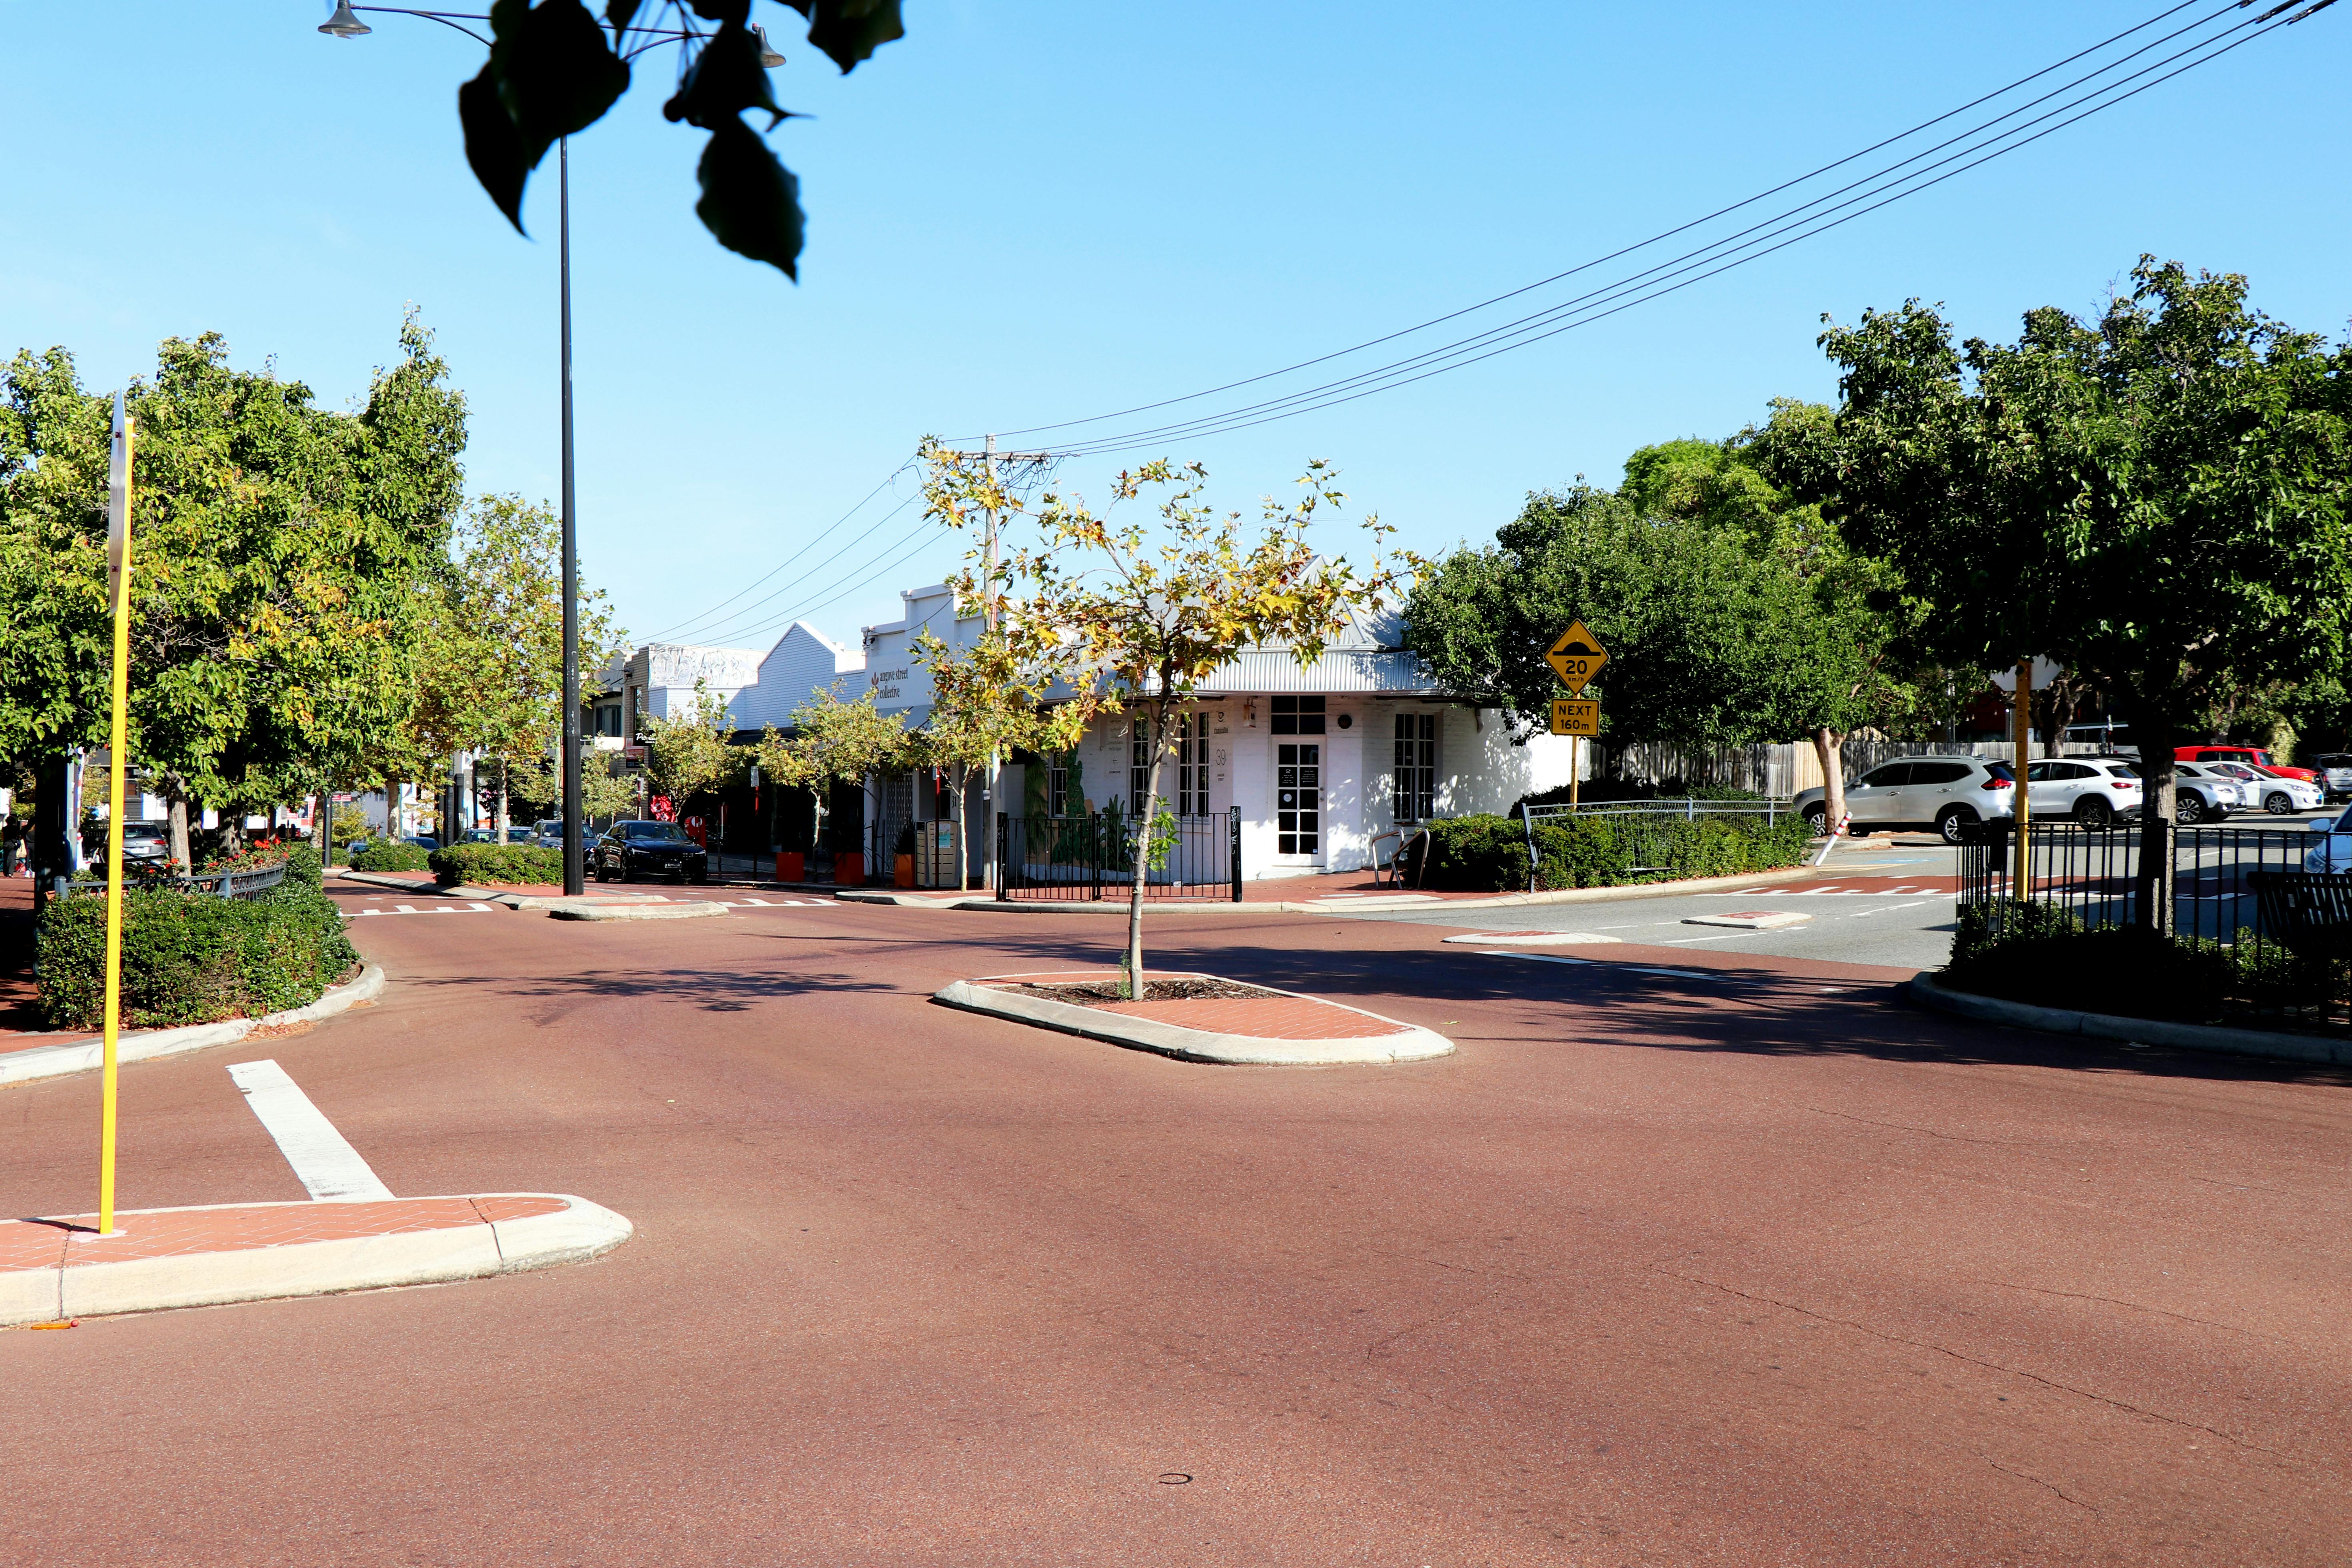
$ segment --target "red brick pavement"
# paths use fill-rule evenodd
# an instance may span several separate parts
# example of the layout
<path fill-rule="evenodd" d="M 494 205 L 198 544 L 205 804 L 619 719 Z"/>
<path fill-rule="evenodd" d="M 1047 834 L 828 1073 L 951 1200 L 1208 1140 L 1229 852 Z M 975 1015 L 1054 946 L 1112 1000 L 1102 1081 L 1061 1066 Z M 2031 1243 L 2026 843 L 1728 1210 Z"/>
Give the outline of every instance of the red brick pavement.
<path fill-rule="evenodd" d="M 1408 1032 L 1411 1026 L 1312 997 L 1284 995 L 1255 998 L 1192 998 L 1100 1004 L 1097 1010 L 1150 1019 L 1190 1028 L 1252 1038 L 1289 1040 L 1368 1038 Z M 1116 978 L 1118 971 L 1093 971 L 992 977 L 979 984 L 1008 988 L 1029 984 L 1071 984 Z M 1150 977 L 1160 980 L 1222 978 L 1192 972 L 1155 972 Z"/>
<path fill-rule="evenodd" d="M 102 1239 L 96 1235 L 97 1215 L 55 1216 L 0 1223 L 0 1271 L 56 1268 L 62 1262 L 80 1264 L 256 1249 L 294 1244 L 457 1228 L 557 1212 L 566 1205 L 556 1196 L 431 1197 L 376 1202 L 277 1203 L 117 1213 L 118 1236 Z"/>

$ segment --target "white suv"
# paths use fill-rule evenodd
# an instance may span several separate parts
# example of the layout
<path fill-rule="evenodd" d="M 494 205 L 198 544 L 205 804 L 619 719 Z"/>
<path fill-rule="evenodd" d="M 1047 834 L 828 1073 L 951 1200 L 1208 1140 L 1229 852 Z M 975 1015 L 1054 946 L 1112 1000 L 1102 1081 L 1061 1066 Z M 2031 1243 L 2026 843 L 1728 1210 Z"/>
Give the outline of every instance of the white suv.
<path fill-rule="evenodd" d="M 2175 764 L 2177 820 L 2183 826 L 2219 820 L 2245 805 L 2239 782 L 2211 770 L 2210 766 L 2178 761 Z"/>
<path fill-rule="evenodd" d="M 2038 818 L 2069 816 L 2087 828 L 2103 828 L 2127 813 L 2136 816 L 2144 805 L 2138 771 L 2132 762 L 2118 757 L 2054 758 L 2030 763 L 2027 773 L 2028 801 L 2031 816 Z"/>
<path fill-rule="evenodd" d="M 1962 756 L 1918 756 L 1883 763 L 1848 784 L 1845 796 L 1853 837 L 1863 837 L 1879 827 L 1931 826 L 1948 842 L 1958 842 L 1964 828 L 1981 820 L 2011 817 L 2015 791 L 2013 773 L 2006 763 Z M 1827 832 L 1825 791 L 1818 787 L 1798 793 L 1792 804 L 1818 836 Z"/>

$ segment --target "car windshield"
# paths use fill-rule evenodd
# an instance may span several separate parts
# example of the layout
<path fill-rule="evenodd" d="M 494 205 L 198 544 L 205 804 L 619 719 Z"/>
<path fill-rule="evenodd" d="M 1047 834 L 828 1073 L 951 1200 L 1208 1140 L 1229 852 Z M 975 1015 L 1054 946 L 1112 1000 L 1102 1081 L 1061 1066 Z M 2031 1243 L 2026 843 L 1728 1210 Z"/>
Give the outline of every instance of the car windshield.
<path fill-rule="evenodd" d="M 625 837 L 634 840 L 671 841 L 689 841 L 688 837 L 679 826 L 674 823 L 656 822 L 628 822 L 621 825 Z"/>
<path fill-rule="evenodd" d="M 166 830 L 165 825 L 157 823 L 127 823 L 122 826 L 125 838 L 139 837 L 162 837 Z"/>
<path fill-rule="evenodd" d="M 2225 762 L 2211 764 L 2215 772 L 2235 778 L 2252 778 L 2259 776 L 2251 769 L 2241 763 Z"/>
<path fill-rule="evenodd" d="M 2108 763 L 2102 765 L 2112 774 L 2135 778 L 2140 776 L 2137 768 L 2132 764 L 2126 763 Z"/>

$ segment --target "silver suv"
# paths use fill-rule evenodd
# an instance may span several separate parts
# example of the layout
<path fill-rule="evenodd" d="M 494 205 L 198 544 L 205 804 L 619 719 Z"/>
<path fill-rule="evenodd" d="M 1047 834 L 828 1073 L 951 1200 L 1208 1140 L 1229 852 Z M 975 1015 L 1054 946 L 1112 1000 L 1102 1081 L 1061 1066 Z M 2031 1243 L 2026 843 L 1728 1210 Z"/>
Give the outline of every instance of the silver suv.
<path fill-rule="evenodd" d="M 1863 837 L 1878 828 L 1932 826 L 1947 842 L 1958 842 L 1966 827 L 1981 821 L 2013 816 L 2015 777 L 2008 763 L 1967 756 L 1918 756 L 1882 763 L 1848 784 L 1845 796 L 1852 837 Z M 1829 830 L 1822 788 L 1799 792 L 1793 803 L 1818 836 Z"/>

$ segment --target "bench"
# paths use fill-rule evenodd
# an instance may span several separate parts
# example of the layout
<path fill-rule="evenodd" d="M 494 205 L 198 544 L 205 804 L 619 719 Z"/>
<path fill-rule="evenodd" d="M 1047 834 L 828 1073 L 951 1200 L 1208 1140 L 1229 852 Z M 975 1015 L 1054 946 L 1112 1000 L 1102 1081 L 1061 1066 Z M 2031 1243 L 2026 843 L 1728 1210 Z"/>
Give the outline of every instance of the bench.
<path fill-rule="evenodd" d="M 2259 869 L 2248 874 L 2246 883 L 2255 893 L 2263 931 L 2299 956 L 2333 959 L 2352 958 L 2352 874 L 2330 874 Z"/>

